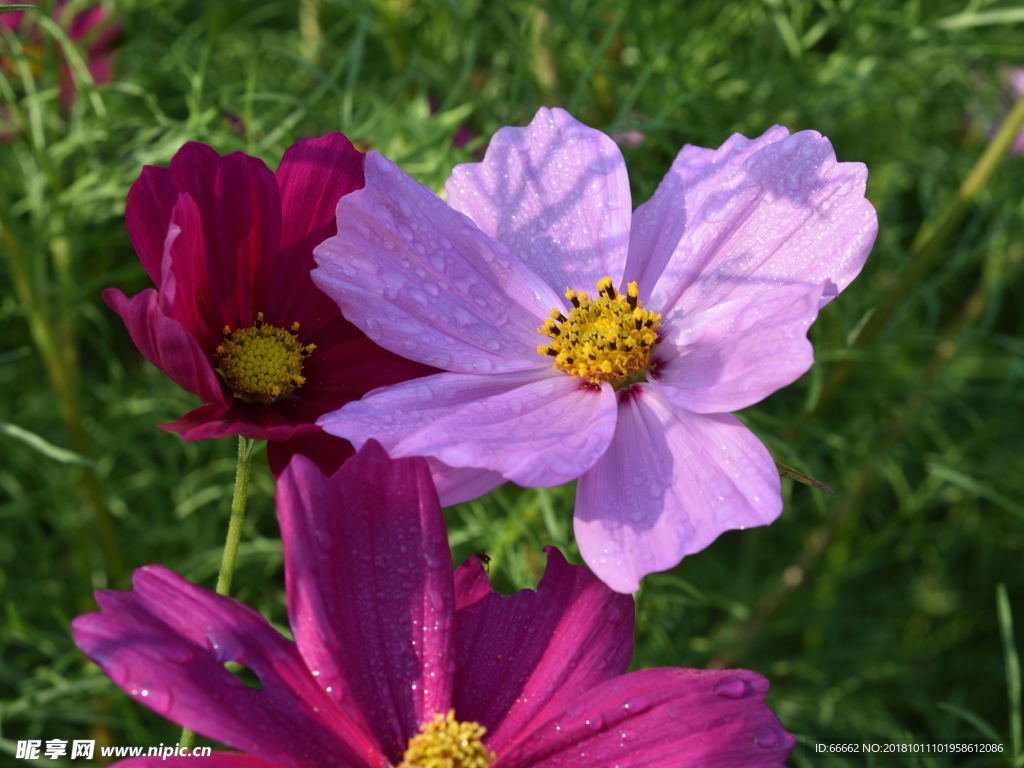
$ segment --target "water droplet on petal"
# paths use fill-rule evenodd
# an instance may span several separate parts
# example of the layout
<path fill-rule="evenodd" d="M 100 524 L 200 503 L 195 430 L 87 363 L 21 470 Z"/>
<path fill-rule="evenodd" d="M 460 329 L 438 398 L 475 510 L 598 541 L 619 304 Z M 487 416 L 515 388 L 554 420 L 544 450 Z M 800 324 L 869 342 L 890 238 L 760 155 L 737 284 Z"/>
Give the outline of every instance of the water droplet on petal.
<path fill-rule="evenodd" d="M 752 691 L 745 681 L 736 677 L 727 677 L 717 682 L 714 687 L 714 691 L 717 696 L 730 699 L 739 699 L 748 696 Z"/>
<path fill-rule="evenodd" d="M 769 726 L 764 726 L 758 730 L 755 736 L 755 743 L 759 746 L 766 749 L 776 746 L 780 741 L 780 735 L 776 729 Z"/>

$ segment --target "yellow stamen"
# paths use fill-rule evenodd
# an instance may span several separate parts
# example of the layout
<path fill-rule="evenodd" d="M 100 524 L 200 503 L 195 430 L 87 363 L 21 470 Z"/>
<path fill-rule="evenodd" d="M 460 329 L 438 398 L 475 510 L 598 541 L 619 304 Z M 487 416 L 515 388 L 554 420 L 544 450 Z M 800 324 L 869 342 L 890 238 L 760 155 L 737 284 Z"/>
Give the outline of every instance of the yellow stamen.
<path fill-rule="evenodd" d="M 316 348 L 314 344 L 302 345 L 298 339 L 299 323 L 295 323 L 288 329 L 265 324 L 263 313 L 259 311 L 253 326 L 233 331 L 225 325 L 223 343 L 217 346 L 214 355 L 221 374 L 235 396 L 250 402 L 271 403 L 287 396 L 303 385 L 306 381 L 302 374 L 304 362 Z"/>
<path fill-rule="evenodd" d="M 538 332 L 552 339 L 548 344 L 537 346 L 537 353 L 554 357 L 553 367 L 596 384 L 604 381 L 618 383 L 642 372 L 648 367 L 652 347 L 657 341 L 661 315 L 645 309 L 639 300 L 637 282 L 628 283 L 626 295 L 617 292 L 610 277 L 605 277 L 597 282 L 598 297 L 590 299 L 586 293 L 567 290 L 565 296 L 574 305 L 567 318 L 555 308 Z"/>
<path fill-rule="evenodd" d="M 482 740 L 486 732 L 484 727 L 475 722 L 460 722 L 454 719 L 454 710 L 449 710 L 448 715 L 434 714 L 432 721 L 420 725 L 418 734 L 411 739 L 402 761 L 396 768 L 488 768 L 496 759 L 496 755 L 485 747 Z"/>

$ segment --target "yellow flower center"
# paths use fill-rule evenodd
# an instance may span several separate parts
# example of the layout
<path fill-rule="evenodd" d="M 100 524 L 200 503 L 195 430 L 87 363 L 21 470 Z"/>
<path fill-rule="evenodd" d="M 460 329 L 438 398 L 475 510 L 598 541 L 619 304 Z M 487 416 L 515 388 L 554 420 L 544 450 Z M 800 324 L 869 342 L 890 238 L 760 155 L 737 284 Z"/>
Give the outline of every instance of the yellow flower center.
<path fill-rule="evenodd" d="M 564 295 L 574 305 L 567 318 L 556 307 L 538 332 L 553 339 L 546 345 L 538 345 L 537 352 L 554 358 L 553 367 L 596 384 L 604 381 L 618 383 L 642 373 L 648 366 L 652 347 L 657 341 L 661 315 L 645 309 L 639 300 L 637 282 L 628 283 L 626 295 L 617 292 L 609 276 L 597 282 L 598 296 L 592 299 L 585 293 L 568 289 Z"/>
<path fill-rule="evenodd" d="M 488 768 L 496 759 L 496 755 L 485 747 L 482 741 L 487 729 L 475 722 L 460 722 L 454 719 L 454 710 L 449 710 L 448 715 L 435 714 L 431 722 L 420 725 L 418 734 L 411 739 L 402 761 L 396 768 Z"/>
<path fill-rule="evenodd" d="M 287 396 L 306 382 L 302 374 L 304 361 L 316 349 L 314 344 L 302 345 L 298 338 L 299 323 L 294 323 L 289 330 L 266 324 L 260 311 L 253 326 L 233 331 L 225 325 L 223 343 L 217 346 L 214 355 L 221 374 L 235 396 L 250 402 L 270 403 Z"/>

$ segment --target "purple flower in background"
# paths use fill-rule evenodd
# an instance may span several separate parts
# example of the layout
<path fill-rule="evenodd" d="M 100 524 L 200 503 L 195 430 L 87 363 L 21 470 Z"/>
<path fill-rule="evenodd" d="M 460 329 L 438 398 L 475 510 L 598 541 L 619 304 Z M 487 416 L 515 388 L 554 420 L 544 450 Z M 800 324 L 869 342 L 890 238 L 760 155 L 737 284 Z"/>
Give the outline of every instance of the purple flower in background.
<path fill-rule="evenodd" d="M 98 84 L 106 84 L 113 80 L 112 62 L 116 51 L 115 43 L 121 32 L 121 25 L 112 22 L 110 12 L 100 3 L 84 6 L 80 3 L 69 3 L 64 0 L 58 0 L 53 6 L 52 15 L 66 30 L 70 40 L 82 48 L 86 65 L 94 82 Z M 17 35 L 33 69 L 37 71 L 41 65 L 40 59 L 44 54 L 44 33 L 33 17 L 39 11 L 3 11 L 2 6 L 14 4 L 15 0 L 0 0 L 0 26 Z M 70 106 L 74 99 L 74 72 L 71 66 L 65 63 L 61 69 L 60 93 L 64 106 Z M 13 68 L 13 63 L 6 62 L 0 55 L 0 65 Z M 82 10 L 72 14 L 75 9 Z"/>
<path fill-rule="evenodd" d="M 339 233 L 315 249 L 314 280 L 373 341 L 399 354 L 448 372 L 384 388 L 319 419 L 325 430 L 358 444 L 379 439 L 392 456 L 430 456 L 445 504 L 475 497 L 507 479 L 524 486 L 556 486 L 577 478 L 574 531 L 586 563 L 614 590 L 633 592 L 644 574 L 673 567 L 685 555 L 701 550 L 725 530 L 768 524 L 781 513 L 780 479 L 768 450 L 730 412 L 752 405 L 804 374 L 814 359 L 805 333 L 820 309 L 859 273 L 876 236 L 877 215 L 864 196 L 866 168 L 860 163 L 837 163 L 829 141 L 811 130 L 793 134 L 778 125 L 754 140 L 735 134 L 717 151 L 685 145 L 651 199 L 632 212 L 628 178 L 620 151 L 611 139 L 559 110 L 541 109 L 528 127 L 504 127 L 493 137 L 483 162 L 457 166 L 447 184 L 448 205 L 375 152 L 366 157 L 365 187 L 338 202 Z"/>
<path fill-rule="evenodd" d="M 1003 80 L 1008 86 L 1013 102 L 1024 96 L 1024 68 L 1010 68 L 1002 71 L 1001 74 Z M 1010 154 L 1019 155 L 1024 153 L 1024 130 L 1022 130 L 1015 139 L 1009 150 Z"/>
<path fill-rule="evenodd" d="M 684 766 L 782 766 L 794 741 L 763 702 L 769 682 L 750 671 L 664 668 L 626 672 L 632 651 L 633 599 L 611 591 L 584 567 L 570 565 L 550 547 L 546 572 L 537 589 L 504 596 L 495 593 L 477 557 L 453 571 L 441 509 L 424 459 L 391 459 L 372 440 L 329 479 L 304 457 L 296 457 L 279 480 L 277 499 L 284 549 L 289 619 L 295 643 L 285 639 L 252 609 L 189 583 L 158 565 L 137 570 L 132 592 L 97 592 L 102 612 L 78 617 L 73 623 L 75 642 L 126 692 L 164 717 L 248 754 L 217 753 L 203 765 L 242 768 L 345 766 L 349 768 L 488 768 L 575 766 L 673 768 Z M 259 678 L 259 690 L 246 686 L 223 666 L 229 661 L 244 665 Z M 195 760 L 150 758 L 124 761 L 119 766 L 183 766 Z"/>

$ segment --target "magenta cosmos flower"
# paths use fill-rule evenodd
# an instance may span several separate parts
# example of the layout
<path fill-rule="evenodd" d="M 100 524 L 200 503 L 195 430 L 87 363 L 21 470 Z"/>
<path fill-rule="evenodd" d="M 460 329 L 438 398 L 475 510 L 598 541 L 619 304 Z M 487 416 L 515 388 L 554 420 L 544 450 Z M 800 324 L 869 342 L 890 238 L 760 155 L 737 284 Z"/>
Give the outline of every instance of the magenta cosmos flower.
<path fill-rule="evenodd" d="M 98 84 L 110 83 L 114 77 L 112 64 L 116 48 L 115 43 L 121 32 L 120 25 L 113 22 L 110 14 L 102 4 L 86 5 L 58 0 L 53 6 L 52 15 L 65 29 L 71 41 L 82 47 L 85 63 L 94 82 Z M 0 26 L 19 37 L 24 53 L 29 59 L 30 68 L 36 72 L 41 66 L 41 60 L 45 53 L 45 35 L 32 17 L 40 11 L 4 11 L 2 6 L 14 4 L 16 0 L 0 0 Z M 60 94 L 65 106 L 69 106 L 74 99 L 74 69 L 65 63 L 61 70 Z M 0 55 L 0 63 L 13 70 L 13 63 L 4 62 Z M 54 44 L 59 52 L 59 44 L 55 40 Z"/>
<path fill-rule="evenodd" d="M 443 503 L 463 500 L 509 479 L 522 486 L 555 486 L 577 478 L 574 532 L 587 565 L 615 590 L 632 592 L 646 573 L 670 568 L 729 529 L 768 524 L 781 513 L 780 481 L 772 458 L 756 437 L 729 413 L 755 403 L 805 373 L 814 357 L 805 333 L 820 309 L 859 273 L 877 232 L 876 215 L 864 195 L 866 171 L 861 163 L 837 163 L 830 142 L 815 132 L 774 127 L 755 140 L 734 134 L 718 151 L 685 145 L 651 199 L 633 212 L 622 154 L 611 139 L 558 109 L 541 109 L 528 127 L 498 130 L 482 162 L 457 166 L 446 186 L 448 205 L 375 152 L 367 156 L 365 188 L 339 201 L 339 233 L 317 248 L 314 280 L 372 340 L 395 352 L 447 372 L 383 389 L 320 419 L 326 431 L 360 444 L 374 437 L 394 456 L 429 455 L 444 472 Z"/>
<path fill-rule="evenodd" d="M 428 466 L 422 458 L 392 460 L 372 440 L 329 479 L 304 457 L 295 457 L 278 482 L 277 501 L 283 542 L 289 619 L 295 642 L 285 639 L 251 608 L 193 585 L 158 565 L 137 570 L 131 592 L 96 592 L 102 612 L 79 616 L 73 623 L 75 642 L 126 692 L 164 717 L 247 754 L 220 753 L 203 765 L 237 768 L 488 768 L 751 766 L 782 766 L 794 741 L 763 702 L 769 682 L 751 671 L 660 668 L 625 673 L 631 656 L 634 610 L 632 598 L 609 590 L 584 567 L 569 565 L 557 550 L 549 547 L 547 569 L 537 589 L 504 596 L 495 593 L 477 557 L 453 571 L 442 515 Z M 228 662 L 241 663 L 259 678 L 258 690 L 244 684 L 223 666 Z M 190 761 L 149 759 L 125 761 L 118 766 L 178 766 Z"/>
<path fill-rule="evenodd" d="M 310 278 L 313 246 L 334 232 L 334 208 L 339 198 L 363 184 L 363 157 L 342 134 L 302 140 L 287 150 L 275 175 L 260 160 L 241 153 L 220 156 L 208 146 L 191 142 L 178 151 L 167 168 L 147 166 L 130 190 L 126 210 L 127 227 L 136 252 L 155 286 L 129 298 L 113 287 L 103 293 L 106 303 L 120 314 L 140 352 L 186 390 L 197 395 L 207 404 L 162 427 L 192 441 L 234 434 L 271 441 L 267 449 L 272 468 L 279 473 L 295 450 L 311 456 L 328 472 L 352 452 L 348 443 L 321 433 L 315 419 L 374 388 L 430 372 L 428 368 L 400 358 L 378 347 L 343 318 L 336 304 L 316 289 Z"/>

